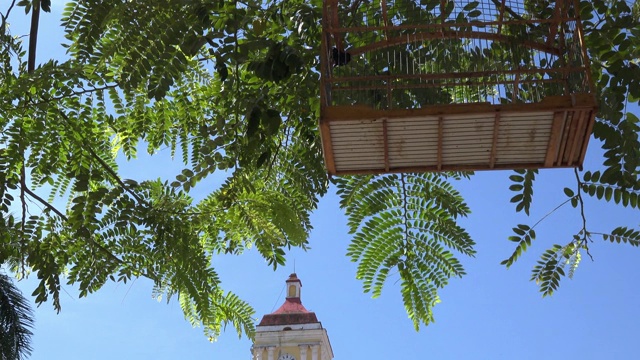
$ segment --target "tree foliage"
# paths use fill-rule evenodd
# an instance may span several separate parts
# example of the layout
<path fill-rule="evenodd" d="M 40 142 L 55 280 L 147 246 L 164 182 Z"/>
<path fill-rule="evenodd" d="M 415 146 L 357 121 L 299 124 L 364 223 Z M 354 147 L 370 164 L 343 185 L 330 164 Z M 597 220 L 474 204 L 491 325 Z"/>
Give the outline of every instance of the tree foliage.
<path fill-rule="evenodd" d="M 154 281 L 156 295 L 177 296 L 189 321 L 203 325 L 208 336 L 215 337 L 226 323 L 234 326 L 239 334 L 253 332 L 252 308 L 234 294 L 223 289 L 214 265 L 217 254 L 240 254 L 254 246 L 273 268 L 284 263 L 284 252 L 292 246 L 306 248 L 311 227 L 309 215 L 330 186 L 324 169 L 317 123 L 319 115 L 319 60 L 321 1 L 231 1 L 213 0 L 69 1 L 60 20 L 65 31 L 66 59 L 48 59 L 41 55 L 35 67 L 33 50 L 25 50 L 22 39 L 8 30 L 16 5 L 33 14 L 51 4 L 25 0 L 3 10 L 0 36 L 0 210 L 0 260 L 16 271 L 33 271 L 40 281 L 34 292 L 38 304 L 50 299 L 59 311 L 61 282 L 77 283 L 82 297 L 99 289 L 107 281 L 126 282 L 141 275 Z M 432 308 L 438 301 L 437 290 L 465 272 L 456 255 L 474 255 L 473 239 L 456 222 L 470 211 L 451 183 L 472 174 L 452 173 L 344 177 L 334 179 L 354 237 L 347 254 L 358 263 L 357 277 L 363 281 L 364 290 L 378 296 L 389 276 L 399 277 L 406 309 L 416 328 L 433 320 Z M 639 5 L 621 0 L 581 1 L 586 41 L 600 100 L 600 111 L 593 132 L 604 150 L 602 168 L 576 173 L 576 185 L 565 190 L 567 202 L 580 211 L 587 196 L 638 210 L 639 175 L 638 117 L 626 110 L 640 99 L 640 42 Z M 555 245 L 543 254 L 532 275 L 545 296 L 556 290 L 567 266 L 572 275 L 594 234 L 608 241 L 638 245 L 637 224 L 624 224 L 608 233 L 590 232 L 585 220 L 580 230 L 566 245 Z M 150 154 L 166 149 L 185 166 L 173 179 L 125 179 L 118 173 L 117 154 L 132 160 L 142 148 Z M 517 170 L 511 177 L 516 209 L 530 215 L 537 172 Z M 515 253 L 503 263 L 510 267 L 535 239 L 535 224 L 514 226 Z M 223 174 L 227 180 L 202 199 L 194 199 L 189 192 L 213 174 Z M 435 0 L 415 2 L 414 6 L 431 7 Z M 467 61 L 484 61 L 471 53 Z"/>
<path fill-rule="evenodd" d="M 10 277 L 4 273 L 0 273 L 0 359 L 5 360 L 18 360 L 26 358 L 32 351 L 30 341 L 32 334 L 31 330 L 33 327 L 33 314 L 28 300 L 24 297 L 20 291 L 13 283 Z"/>

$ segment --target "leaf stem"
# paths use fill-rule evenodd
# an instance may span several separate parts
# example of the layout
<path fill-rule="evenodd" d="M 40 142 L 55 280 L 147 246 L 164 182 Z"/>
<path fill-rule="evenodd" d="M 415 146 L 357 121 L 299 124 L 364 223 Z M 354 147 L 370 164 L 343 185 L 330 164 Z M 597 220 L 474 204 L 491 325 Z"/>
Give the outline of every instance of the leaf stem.
<path fill-rule="evenodd" d="M 567 203 L 571 201 L 572 198 L 569 198 L 557 206 L 552 210 L 550 211 L 537 221 L 531 228 L 532 229 L 533 229 L 544 220 L 551 215 L 556 211 Z"/>
<path fill-rule="evenodd" d="M 410 245 L 409 242 L 409 228 L 408 224 L 409 220 L 408 218 L 407 199 L 407 193 L 406 186 L 405 175 L 403 172 L 401 175 L 402 192 L 403 200 L 402 198 L 403 206 L 403 215 L 405 224 L 404 225 L 404 235 L 405 245 Z"/>

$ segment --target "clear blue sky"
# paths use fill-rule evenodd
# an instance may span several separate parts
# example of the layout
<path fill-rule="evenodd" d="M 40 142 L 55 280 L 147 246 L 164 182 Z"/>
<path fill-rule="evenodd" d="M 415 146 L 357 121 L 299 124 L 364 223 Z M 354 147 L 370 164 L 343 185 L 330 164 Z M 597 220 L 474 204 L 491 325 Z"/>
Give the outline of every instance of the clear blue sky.
<path fill-rule="evenodd" d="M 550 298 L 542 299 L 535 285 L 529 281 L 530 271 L 541 252 L 555 243 L 565 244 L 581 225 L 580 213 L 569 207 L 561 209 L 537 227 L 538 241 L 509 271 L 498 264 L 513 251 L 513 243 L 506 240 L 517 223 L 533 224 L 564 200 L 563 186 L 574 186 L 573 170 L 542 170 L 536 185 L 531 219 L 515 213 L 508 189 L 508 172 L 482 172 L 458 186 L 474 212 L 463 223 L 477 242 L 478 255 L 474 258 L 461 258 L 469 275 L 455 280 L 441 292 L 442 303 L 435 307 L 436 323 L 415 332 L 403 308 L 395 275 L 389 282 L 381 298 L 375 300 L 361 291 L 361 285 L 355 278 L 355 265 L 344 255 L 350 240 L 344 215 L 333 192 L 324 198 L 312 218 L 314 227 L 308 252 L 292 251 L 288 256 L 288 265 L 274 272 L 253 250 L 240 257 L 225 256 L 216 259 L 214 265 L 220 273 L 224 288 L 235 292 L 255 306 L 257 318 L 276 309 L 283 301 L 284 282 L 296 262 L 296 272 L 303 282 L 302 301 L 309 310 L 314 311 L 328 332 L 336 359 L 638 359 L 637 335 L 640 331 L 640 292 L 638 288 L 640 250 L 629 246 L 606 243 L 598 239 L 590 245 L 595 262 L 585 257 L 573 280 L 563 279 L 560 290 Z M 239 340 L 231 328 L 215 343 L 209 343 L 200 329 L 193 329 L 185 320 L 177 303 L 158 302 L 151 297 L 151 283 L 143 278 L 128 284 L 107 284 L 100 292 L 79 300 L 73 286 L 65 286 L 62 298 L 63 311 L 58 315 L 48 303 L 37 308 L 33 360 L 70 359 L 250 359 L 250 342 L 245 338 Z M 586 210 L 589 230 L 605 232 L 619 225 L 639 227 L 638 211 L 626 210 L 589 201 Z M 58 23 L 63 2 L 54 0 L 52 14 L 43 14 L 38 54 L 40 60 L 61 55 Z M 172 169 L 162 154 L 151 162 L 143 159 L 133 164 L 121 164 L 123 176 L 140 180 L 160 176 L 172 178 L 183 165 L 176 163 Z M 20 7 L 12 13 L 13 34 L 27 34 Z M 598 144 L 593 140 L 587 158 L 588 165 L 600 163 Z M 34 281 L 28 280 L 18 284 L 28 296 L 34 288 Z M 196 197 L 207 191 L 206 186 L 200 186 L 191 192 Z"/>

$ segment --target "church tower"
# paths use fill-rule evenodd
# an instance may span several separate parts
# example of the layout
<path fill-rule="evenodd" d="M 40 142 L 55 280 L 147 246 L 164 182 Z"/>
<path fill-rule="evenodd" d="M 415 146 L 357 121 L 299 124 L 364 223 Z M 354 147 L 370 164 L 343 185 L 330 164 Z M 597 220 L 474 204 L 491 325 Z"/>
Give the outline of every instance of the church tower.
<path fill-rule="evenodd" d="M 301 303 L 301 291 L 302 283 L 294 272 L 286 281 L 286 298 L 284 304 L 274 312 L 264 316 L 256 328 L 255 338 L 252 350 L 254 360 L 333 360 L 333 354 L 326 330 L 318 320 L 314 312 L 310 312 Z"/>

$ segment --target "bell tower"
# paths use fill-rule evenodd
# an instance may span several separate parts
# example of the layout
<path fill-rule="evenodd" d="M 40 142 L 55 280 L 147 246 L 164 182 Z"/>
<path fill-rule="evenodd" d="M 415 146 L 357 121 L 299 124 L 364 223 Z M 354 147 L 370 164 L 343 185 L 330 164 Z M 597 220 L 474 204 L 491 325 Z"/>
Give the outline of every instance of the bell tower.
<path fill-rule="evenodd" d="M 255 339 L 252 348 L 253 360 L 333 360 L 333 354 L 327 333 L 318 320 L 315 313 L 309 311 L 302 305 L 301 298 L 302 283 L 294 272 L 286 281 L 286 296 L 284 304 L 273 313 L 265 315 L 256 328 Z"/>

